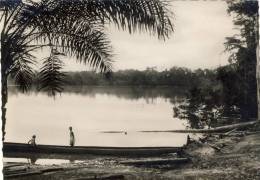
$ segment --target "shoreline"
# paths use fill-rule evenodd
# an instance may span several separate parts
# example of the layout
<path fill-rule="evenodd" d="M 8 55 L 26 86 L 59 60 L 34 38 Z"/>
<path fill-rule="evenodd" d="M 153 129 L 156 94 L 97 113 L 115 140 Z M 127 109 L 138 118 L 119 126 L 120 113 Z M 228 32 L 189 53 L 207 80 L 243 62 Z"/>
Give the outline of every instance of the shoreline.
<path fill-rule="evenodd" d="M 183 156 L 191 160 L 187 163 L 169 163 L 170 158 L 176 158 L 176 155 L 168 155 L 157 157 L 160 161 L 165 160 L 165 163 L 168 159 L 168 163 L 159 165 L 153 164 L 143 165 L 139 166 L 119 163 L 127 160 L 138 162 L 143 161 L 147 162 L 150 161 L 153 163 L 157 161 L 151 157 L 147 158 L 124 158 L 102 157 L 93 157 L 93 159 L 75 163 L 68 163 L 56 165 L 42 165 L 22 164 L 13 167 L 20 169 L 29 167 L 30 171 L 37 173 L 24 176 L 17 176 L 12 178 L 21 180 L 25 179 L 46 179 L 50 178 L 55 179 L 70 179 L 77 180 L 81 178 L 88 179 L 156 179 L 222 179 L 226 180 L 233 179 L 260 179 L 260 132 L 256 130 L 252 130 L 248 131 L 235 131 L 223 134 L 207 134 L 198 141 L 194 140 L 184 148 Z M 4 169 L 11 165 L 16 163 L 4 163 Z M 9 168 L 9 174 L 11 168 Z"/>

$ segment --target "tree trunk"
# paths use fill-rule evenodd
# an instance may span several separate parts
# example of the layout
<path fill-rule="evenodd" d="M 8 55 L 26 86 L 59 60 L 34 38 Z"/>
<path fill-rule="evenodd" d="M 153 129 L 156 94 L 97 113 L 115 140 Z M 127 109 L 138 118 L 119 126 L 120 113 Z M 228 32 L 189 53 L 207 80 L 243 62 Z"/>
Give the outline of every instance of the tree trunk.
<path fill-rule="evenodd" d="M 257 88 L 257 100 L 258 110 L 257 117 L 259 121 L 260 119 L 260 66 L 259 51 L 259 43 L 257 44 L 256 53 L 257 59 L 256 72 Z"/>
<path fill-rule="evenodd" d="M 164 132 L 187 133 L 212 133 L 223 132 L 227 132 L 234 129 L 240 130 L 238 129 L 246 129 L 255 125 L 260 122 L 258 121 L 249 121 L 251 122 L 246 122 L 235 124 L 223 126 L 221 126 L 209 129 L 193 129 L 175 130 L 170 130 L 160 131 L 156 130 L 152 131 L 138 131 L 141 132 L 153 133 L 156 132 Z"/>
<path fill-rule="evenodd" d="M 258 12 L 257 14 L 256 21 L 255 25 L 256 23 L 256 62 L 257 60 L 256 65 L 256 74 L 257 90 L 257 107 L 258 105 L 257 119 L 260 120 L 260 66 L 259 49 L 259 16 Z"/>
<path fill-rule="evenodd" d="M 5 139 L 5 134 L 6 134 L 5 130 L 6 120 L 6 110 L 7 112 L 6 106 L 8 99 L 8 94 L 7 79 L 8 75 L 7 74 L 7 69 L 8 65 L 6 60 L 7 58 L 7 53 L 9 50 L 6 46 L 4 42 L 6 41 L 6 36 L 2 29 L 1 36 L 1 87 L 2 85 L 1 90 L 2 102 L 1 106 L 2 114 L 2 139 L 3 143 Z M 5 15 L 5 20 L 3 29 L 5 29 L 6 23 L 6 19 L 7 17 Z"/>
<path fill-rule="evenodd" d="M 1 87 L 2 103 L 1 107 L 2 113 L 2 141 L 4 141 L 6 132 L 5 133 L 6 117 L 6 106 L 8 98 L 8 92 L 7 81 L 7 77 L 4 70 L 5 69 L 3 65 L 3 62 L 1 62 L 1 83 L 2 87 Z"/>

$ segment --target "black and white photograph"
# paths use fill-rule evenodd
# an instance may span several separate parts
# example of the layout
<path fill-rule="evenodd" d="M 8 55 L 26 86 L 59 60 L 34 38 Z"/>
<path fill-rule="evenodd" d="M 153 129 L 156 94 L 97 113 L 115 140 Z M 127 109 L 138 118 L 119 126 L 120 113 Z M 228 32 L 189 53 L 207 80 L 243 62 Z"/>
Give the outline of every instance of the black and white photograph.
<path fill-rule="evenodd" d="M 1 100 L 2 148 L 1 179 L 9 180 L 260 180 L 260 71 L 259 48 L 259 4 L 257 0 L 0 0 L 1 82 Z"/>

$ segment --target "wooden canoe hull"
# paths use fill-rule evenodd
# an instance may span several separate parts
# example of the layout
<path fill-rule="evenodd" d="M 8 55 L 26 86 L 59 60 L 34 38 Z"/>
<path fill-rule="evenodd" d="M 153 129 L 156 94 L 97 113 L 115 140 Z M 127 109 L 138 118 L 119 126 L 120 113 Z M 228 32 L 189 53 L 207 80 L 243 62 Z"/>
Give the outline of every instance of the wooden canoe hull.
<path fill-rule="evenodd" d="M 83 155 L 99 155 L 120 156 L 151 156 L 172 153 L 178 153 L 183 149 L 180 147 L 109 147 L 87 146 L 79 146 L 71 147 L 67 146 L 47 145 L 39 145 L 35 146 L 35 147 L 27 144 L 19 143 L 15 143 L 5 142 L 3 145 L 3 153 L 5 157 L 5 154 L 14 153 L 31 153 L 58 154 L 65 154 L 74 155 L 72 154 L 78 155 L 82 154 Z"/>

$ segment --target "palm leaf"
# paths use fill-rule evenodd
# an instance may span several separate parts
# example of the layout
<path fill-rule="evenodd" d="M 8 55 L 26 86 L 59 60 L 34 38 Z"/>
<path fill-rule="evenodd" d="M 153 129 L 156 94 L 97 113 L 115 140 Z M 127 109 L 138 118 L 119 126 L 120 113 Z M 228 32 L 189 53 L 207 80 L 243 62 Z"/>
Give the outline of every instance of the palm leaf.
<path fill-rule="evenodd" d="M 35 76 L 35 74 L 31 66 L 30 65 L 30 60 L 22 58 L 19 58 L 19 60 L 15 62 L 15 63 L 12 69 L 11 76 L 15 81 L 15 83 L 21 91 L 25 92 L 28 91 L 32 84 Z"/>
<path fill-rule="evenodd" d="M 38 34 L 40 37 L 44 37 L 44 41 L 55 39 L 57 47 L 66 44 L 66 48 L 62 49 L 70 52 L 70 55 L 76 56 L 80 61 L 89 62 L 92 66 L 101 68 L 102 72 L 105 69 L 111 69 L 111 65 L 109 57 L 111 57 L 111 50 L 108 42 L 101 29 L 106 22 L 112 22 L 124 30 L 127 30 L 131 33 L 138 30 L 143 31 L 148 31 L 152 34 L 157 34 L 159 39 L 167 37 L 174 30 L 171 21 L 171 14 L 167 7 L 169 5 L 168 1 L 152 0 L 58 0 L 44 0 L 37 2 L 30 1 L 23 9 L 23 11 L 17 21 L 22 24 L 26 24 L 32 28 L 38 27 Z M 84 39 L 87 41 L 90 35 L 97 38 L 92 38 L 104 44 L 102 47 L 100 43 L 94 43 L 90 39 L 89 43 L 82 43 Z M 80 47 L 91 49 L 83 53 L 79 52 Z M 93 54 L 93 50 L 97 49 L 100 52 Z M 81 39 L 79 43 L 75 44 L 76 39 Z M 90 33 L 89 32 L 91 28 L 95 30 Z M 56 36 L 58 31 L 61 36 Z M 89 33 L 88 35 L 84 34 L 84 31 Z M 74 38 L 76 33 L 80 35 Z"/>
<path fill-rule="evenodd" d="M 17 85 L 19 89 L 23 91 L 23 92 L 28 91 L 32 84 L 34 79 L 35 75 L 33 68 L 34 62 L 34 58 L 31 54 L 27 53 L 23 53 L 24 49 L 23 48 L 25 47 L 22 47 L 20 52 L 19 54 L 13 53 L 10 55 L 14 57 L 12 57 L 6 58 L 10 61 L 12 61 L 14 62 L 10 64 L 8 75 L 9 73 L 14 80 L 15 80 L 15 84 Z M 18 47 L 16 47 L 16 50 L 18 50 Z"/>
<path fill-rule="evenodd" d="M 2 0 L 0 3 L 0 11 L 4 10 L 6 17 L 5 22 L 5 28 L 2 33 L 6 39 L 1 38 L 2 46 L 2 61 L 5 61 L 6 68 L 14 72 L 21 72 L 18 67 L 26 67 L 21 65 L 32 62 L 33 58 L 30 53 L 36 49 L 41 47 L 48 46 L 70 56 L 75 57 L 78 61 L 99 69 L 103 72 L 110 72 L 112 68 L 112 50 L 110 42 L 104 32 L 104 28 L 107 23 L 113 23 L 121 29 L 126 30 L 130 33 L 137 31 L 146 31 L 153 35 L 157 35 L 159 39 L 164 39 L 168 37 L 174 29 L 170 19 L 172 15 L 167 8 L 170 2 L 162 0 L 58 0 L 43 0 L 39 1 L 27 0 L 22 1 L 20 0 Z M 63 76 L 60 72 L 62 64 L 57 55 L 52 52 L 49 58 L 45 59 L 40 75 L 41 83 L 40 89 L 45 90 L 50 90 L 53 95 L 55 91 L 60 92 Z M 25 77 L 29 77 L 30 71 Z M 30 78 L 19 78 L 28 80 Z M 53 83 L 59 84 L 55 87 Z M 53 81 L 50 76 L 54 76 Z M 6 7 L 10 8 L 7 12 Z M 35 43 L 40 45 L 31 45 Z M 20 79 L 19 82 L 24 82 Z M 51 81 L 49 84 L 47 80 Z"/>
<path fill-rule="evenodd" d="M 102 22 L 114 22 L 120 29 L 127 30 L 131 33 L 137 30 L 146 31 L 157 34 L 159 38 L 163 38 L 168 37 L 173 30 L 173 26 L 171 20 L 172 14 L 167 7 L 169 7 L 169 1 L 161 0 L 72 0 L 59 0 L 61 1 L 50 0 L 49 3 L 50 8 L 57 18 L 62 17 L 74 17 L 77 19 L 82 19 L 91 17 L 92 19 L 99 20 Z"/>
<path fill-rule="evenodd" d="M 12 9 L 16 7 L 16 6 L 21 4 L 22 2 L 22 0 L 0 0 L 0 10 L 5 10 L 7 8 L 8 9 Z"/>
<path fill-rule="evenodd" d="M 112 22 L 124 30 L 127 30 L 131 33 L 138 30 L 143 31 L 147 31 L 153 34 L 157 34 L 159 38 L 167 38 L 173 29 L 171 22 L 171 12 L 166 8 L 169 4 L 168 2 L 156 0 L 74 0 L 62 0 L 58 1 L 50 0 L 46 0 L 40 2 L 32 7 L 28 7 L 24 13 L 23 17 L 31 17 L 32 19 L 30 25 L 37 28 L 39 36 L 44 42 L 51 41 L 50 44 L 54 44 L 57 46 L 63 46 L 62 52 L 68 51 L 71 56 L 77 57 L 80 61 L 85 63 L 89 62 L 91 66 L 98 67 L 103 71 L 110 70 L 111 68 L 111 48 L 107 39 L 103 32 L 105 22 Z M 27 20 L 22 18 L 22 22 Z"/>
<path fill-rule="evenodd" d="M 45 91 L 51 96 L 55 96 L 57 92 L 60 93 L 62 92 L 64 83 L 65 74 L 61 72 L 63 66 L 63 62 L 60 60 L 58 56 L 60 55 L 57 50 L 53 49 L 49 57 L 45 59 L 44 60 L 43 65 L 40 71 L 39 76 L 39 90 Z"/>
<path fill-rule="evenodd" d="M 38 29 L 40 36 L 37 37 L 37 41 L 44 43 L 48 43 L 58 49 L 59 51 L 76 58 L 79 62 L 83 62 L 85 64 L 89 64 L 93 67 L 97 67 L 103 72 L 111 71 L 111 65 L 112 49 L 110 45 L 110 42 L 104 33 L 99 26 L 90 25 L 89 23 L 81 23 L 77 24 L 71 20 L 67 20 L 67 24 L 59 25 L 58 26 L 59 22 L 53 23 L 47 26 L 48 22 L 44 21 L 38 22 L 41 23 Z"/>
<path fill-rule="evenodd" d="M 3 66 L 6 71 L 1 71 L 7 74 L 8 75 L 9 73 L 14 80 L 15 80 L 15 84 L 19 86 L 17 87 L 24 92 L 24 91 L 28 91 L 32 84 L 35 74 L 33 70 L 33 67 L 35 63 L 34 59 L 36 58 L 30 53 L 32 52 L 35 47 L 35 46 L 25 43 L 23 34 L 22 34 L 10 37 L 9 35 L 6 35 L 5 39 L 6 43 L 4 43 L 1 50 L 2 54 L 3 60 L 2 59 Z"/>

